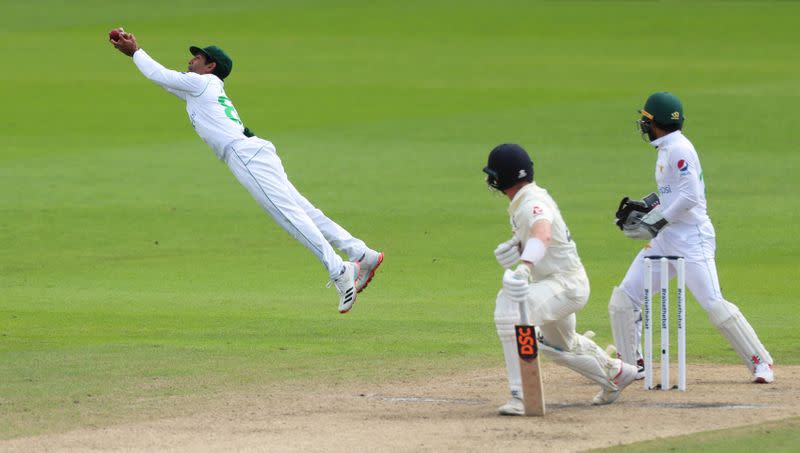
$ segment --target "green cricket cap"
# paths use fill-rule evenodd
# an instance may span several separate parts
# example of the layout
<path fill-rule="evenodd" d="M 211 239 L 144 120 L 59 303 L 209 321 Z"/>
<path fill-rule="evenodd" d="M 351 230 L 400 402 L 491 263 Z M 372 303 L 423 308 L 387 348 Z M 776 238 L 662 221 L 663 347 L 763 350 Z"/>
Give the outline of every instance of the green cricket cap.
<path fill-rule="evenodd" d="M 639 111 L 642 117 L 661 125 L 675 125 L 682 127 L 685 118 L 681 101 L 674 95 L 668 92 L 656 92 L 648 97 L 643 109 Z"/>
<path fill-rule="evenodd" d="M 201 48 L 196 46 L 192 46 L 188 49 L 192 55 L 196 55 L 199 53 L 205 55 L 209 62 L 215 62 L 217 65 L 213 73 L 221 79 L 225 79 L 230 73 L 232 69 L 233 63 L 231 59 L 224 50 L 215 45 L 211 45 L 204 48 Z"/>

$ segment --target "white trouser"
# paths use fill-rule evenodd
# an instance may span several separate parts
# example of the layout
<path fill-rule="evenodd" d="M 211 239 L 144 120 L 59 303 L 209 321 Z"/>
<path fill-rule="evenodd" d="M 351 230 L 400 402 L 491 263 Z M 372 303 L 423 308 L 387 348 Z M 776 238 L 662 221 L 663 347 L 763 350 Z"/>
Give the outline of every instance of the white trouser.
<path fill-rule="evenodd" d="M 576 333 L 576 312 L 586 305 L 589 295 L 589 282 L 583 269 L 569 275 L 559 274 L 531 284 L 526 303 L 530 322 L 537 327 L 541 337 L 542 346 L 541 351 L 555 362 L 574 370 L 606 388 L 615 387 L 610 381 L 620 370 L 620 362 L 610 357 L 590 339 Z M 521 395 L 521 381 L 519 363 L 516 347 L 514 325 L 519 322 L 519 305 L 508 300 L 501 289 L 497 297 L 494 317 L 498 333 L 503 349 L 511 394 L 517 396 Z"/>
<path fill-rule="evenodd" d="M 327 217 L 300 194 L 288 179 L 274 146 L 271 142 L 256 137 L 235 141 L 226 148 L 223 159 L 239 182 L 247 189 L 265 211 L 285 230 L 313 253 L 323 263 L 332 279 L 338 276 L 343 268 L 343 260 L 334 250 L 332 245 L 347 254 L 350 260 L 358 260 L 367 250 L 365 243 L 354 237 L 344 229 Z"/>
<path fill-rule="evenodd" d="M 772 359 L 738 309 L 735 305 L 725 300 L 721 292 L 715 261 L 715 231 L 710 221 L 700 225 L 675 224 L 667 226 L 650 243 L 648 247 L 640 251 L 630 266 L 620 286 L 631 300 L 636 319 L 635 334 L 635 344 L 640 344 L 641 326 L 641 308 L 644 297 L 644 256 L 672 256 L 676 255 L 685 257 L 685 271 L 686 287 L 709 315 L 712 321 L 728 339 L 727 334 L 722 326 L 727 321 L 727 317 L 716 316 L 715 313 L 736 313 L 748 338 L 744 338 L 742 345 L 737 344 L 739 340 L 728 340 L 742 358 L 752 369 L 754 357 L 756 361 L 761 360 L 771 363 Z M 656 263 L 653 267 L 653 278 L 652 283 L 653 293 L 657 294 L 661 287 L 660 268 Z M 671 261 L 669 268 L 670 279 L 676 274 L 675 263 Z M 633 357 L 622 357 L 627 361 L 635 360 Z M 723 304 L 727 309 L 722 309 Z"/>
<path fill-rule="evenodd" d="M 720 290 L 715 261 L 715 250 L 716 246 L 714 230 L 711 222 L 700 225 L 691 225 L 677 224 L 666 227 L 650 243 L 648 247 L 641 250 L 630 266 L 620 286 L 635 302 L 635 309 L 640 310 L 644 295 L 644 256 L 684 256 L 685 262 L 686 286 L 707 312 L 715 304 L 724 300 Z M 653 289 L 660 288 L 660 266 L 653 265 Z M 675 276 L 675 262 L 670 262 L 670 278 Z"/>

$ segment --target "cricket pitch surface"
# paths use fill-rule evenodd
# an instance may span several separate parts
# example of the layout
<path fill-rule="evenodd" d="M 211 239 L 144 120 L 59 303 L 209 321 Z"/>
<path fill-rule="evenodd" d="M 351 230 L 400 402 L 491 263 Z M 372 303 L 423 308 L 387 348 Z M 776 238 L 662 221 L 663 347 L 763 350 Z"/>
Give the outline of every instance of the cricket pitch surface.
<path fill-rule="evenodd" d="M 319 383 L 299 388 L 295 382 L 268 386 L 247 393 L 225 394 L 223 398 L 186 408 L 183 416 L 0 441 L 2 451 L 244 451 L 531 451 L 577 451 L 703 431 L 749 425 L 800 415 L 800 366 L 776 367 L 776 382 L 766 385 L 751 384 L 749 374 L 743 365 L 690 365 L 688 369 L 688 391 L 645 391 L 641 380 L 630 385 L 613 405 L 594 407 L 589 402 L 599 387 L 565 368 L 547 362 L 542 365 L 548 414 L 544 417 L 500 417 L 495 412 L 507 397 L 504 369 L 496 368 L 422 379 L 365 384 L 344 383 L 332 384 Z M 167 400 L 164 405 L 182 404 Z"/>

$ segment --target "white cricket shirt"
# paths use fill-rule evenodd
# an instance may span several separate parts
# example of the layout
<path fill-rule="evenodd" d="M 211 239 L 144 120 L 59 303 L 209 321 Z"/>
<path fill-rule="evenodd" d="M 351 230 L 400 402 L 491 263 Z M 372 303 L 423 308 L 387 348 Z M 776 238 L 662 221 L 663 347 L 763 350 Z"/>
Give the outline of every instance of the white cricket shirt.
<path fill-rule="evenodd" d="M 233 104 L 224 91 L 224 82 L 211 73 L 202 75 L 190 72 L 184 73 L 167 69 L 149 56 L 141 47 L 133 56 L 133 61 L 144 76 L 153 81 L 168 91 L 186 102 L 186 109 L 193 127 L 197 133 L 214 151 L 218 158 L 222 159 L 227 145 L 236 140 L 244 139 L 244 127 Z"/>
<path fill-rule="evenodd" d="M 553 274 L 560 273 L 568 274 L 583 268 L 574 242 L 557 205 L 547 191 L 534 182 L 526 185 L 516 193 L 509 206 L 508 210 L 510 217 L 513 235 L 523 246 L 531 236 L 531 229 L 535 222 L 543 219 L 551 222 L 551 239 L 544 257 L 533 268 L 532 277 L 534 282 Z"/>
<path fill-rule="evenodd" d="M 710 220 L 706 210 L 705 186 L 703 179 L 703 173 L 698 156 L 691 142 L 678 130 L 651 142 L 658 150 L 658 154 L 655 171 L 655 175 L 663 216 L 671 224 L 681 224 L 698 225 Z"/>

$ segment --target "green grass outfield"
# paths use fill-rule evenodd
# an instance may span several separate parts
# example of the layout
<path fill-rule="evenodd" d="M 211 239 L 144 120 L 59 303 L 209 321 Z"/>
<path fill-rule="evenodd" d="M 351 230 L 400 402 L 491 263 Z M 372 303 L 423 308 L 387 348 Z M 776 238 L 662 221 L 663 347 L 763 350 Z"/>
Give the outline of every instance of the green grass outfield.
<path fill-rule="evenodd" d="M 603 449 L 592 450 L 593 453 L 643 453 L 673 451 L 701 451 L 707 453 L 717 453 L 769 451 L 779 453 L 789 453 L 797 451 L 797 446 L 800 441 L 800 418 L 795 417 L 788 419 L 732 429 L 710 431 L 664 439 L 659 439 Z"/>
<path fill-rule="evenodd" d="M 0 439 L 134 419 L 159 410 L 163 398 L 218 394 L 230 389 L 288 380 L 368 380 L 447 373 L 455 369 L 502 365 L 491 314 L 501 275 L 491 251 L 509 235 L 505 198 L 487 192 L 481 170 L 490 147 L 505 141 L 523 143 L 534 156 L 537 180 L 558 200 L 591 278 L 593 297 L 579 316 L 579 329 L 595 329 L 601 345 L 611 341 L 606 305 L 612 286 L 620 280 L 640 245 L 624 238 L 610 221 L 620 197 L 653 191 L 654 152 L 633 132 L 636 111 L 650 92 L 669 89 L 684 99 L 687 132 L 700 152 L 718 243 L 718 266 L 725 296 L 739 305 L 779 364 L 800 364 L 797 308 L 800 205 L 797 194 L 800 59 L 799 4 L 788 2 L 619 2 L 337 1 L 236 1 L 140 1 L 127 3 L 0 0 L 0 39 L 4 112 L 0 138 Z M 107 30 L 120 25 L 135 33 L 142 47 L 167 67 L 185 69 L 189 45 L 216 43 L 230 52 L 236 64 L 225 88 L 248 127 L 276 144 L 291 180 L 308 198 L 357 236 L 387 253 L 385 267 L 348 316 L 338 315 L 335 290 L 325 288 L 327 274 L 315 258 L 272 222 L 192 131 L 182 103 L 142 77 L 130 60 L 106 43 Z M 738 360 L 695 303 L 688 309 L 689 361 L 734 363 Z"/>

